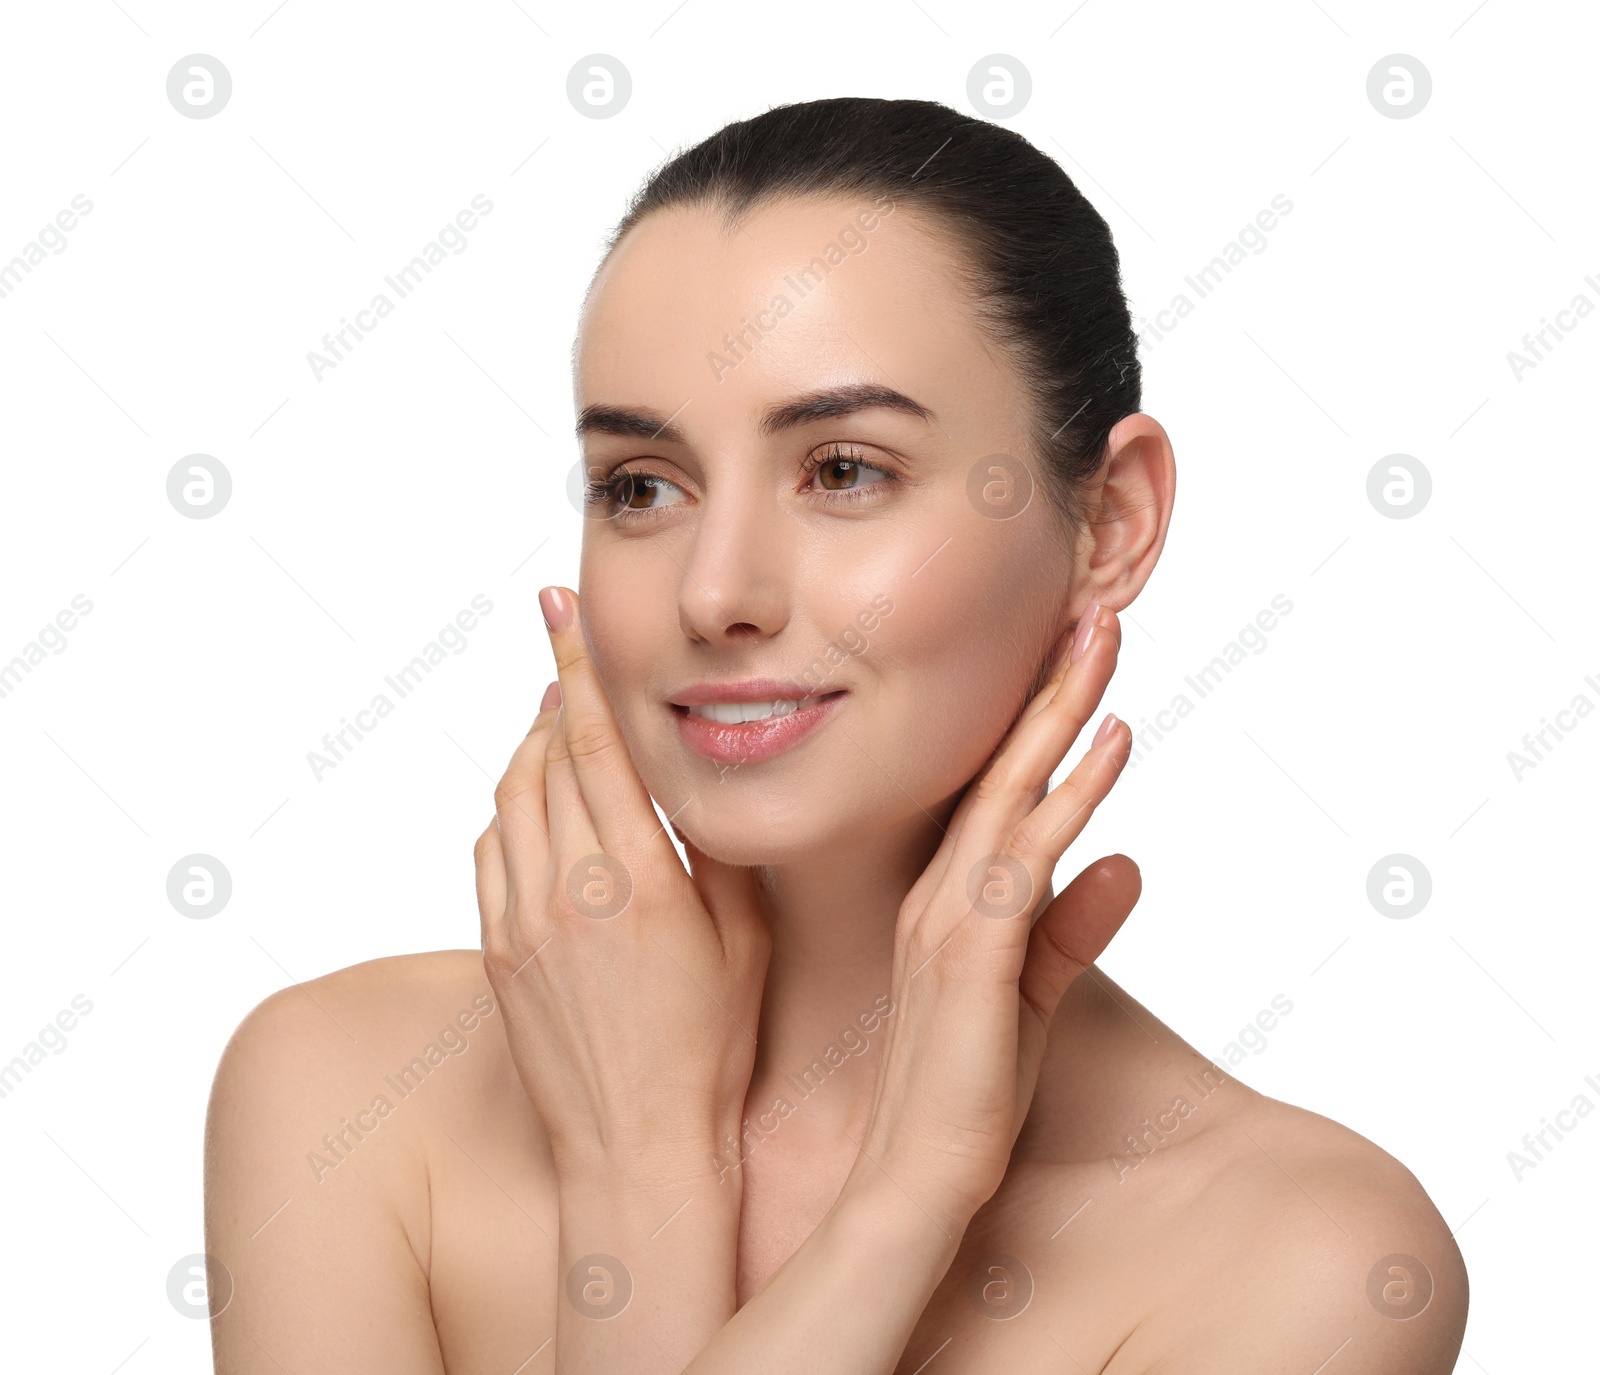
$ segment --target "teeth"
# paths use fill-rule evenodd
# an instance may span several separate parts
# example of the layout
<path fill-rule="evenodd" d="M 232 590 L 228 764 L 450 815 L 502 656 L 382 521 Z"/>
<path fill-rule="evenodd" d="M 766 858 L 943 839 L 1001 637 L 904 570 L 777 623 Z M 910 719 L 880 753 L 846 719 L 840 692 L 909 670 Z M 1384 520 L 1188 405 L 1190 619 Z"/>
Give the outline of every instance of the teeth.
<path fill-rule="evenodd" d="M 730 702 L 689 706 L 685 709 L 691 715 L 723 724 L 732 725 L 786 715 L 814 705 L 821 700 L 818 696 L 799 700 L 789 699 L 764 702 Z"/>

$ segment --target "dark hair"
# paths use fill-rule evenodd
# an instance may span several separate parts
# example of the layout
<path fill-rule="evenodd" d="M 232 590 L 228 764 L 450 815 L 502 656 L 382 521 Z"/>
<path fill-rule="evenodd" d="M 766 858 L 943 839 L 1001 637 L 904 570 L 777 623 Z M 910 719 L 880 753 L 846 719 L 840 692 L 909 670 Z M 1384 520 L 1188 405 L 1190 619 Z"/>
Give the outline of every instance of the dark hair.
<path fill-rule="evenodd" d="M 734 122 L 661 165 L 634 196 L 606 246 L 607 257 L 627 232 L 653 211 L 673 206 L 717 205 L 730 229 L 749 208 L 784 195 L 869 194 L 932 212 L 932 223 L 950 231 L 969 265 L 963 281 L 978 302 L 981 323 L 1016 362 L 1034 404 L 1034 444 L 1049 496 L 1074 524 L 1084 519 L 1078 493 L 1101 466 L 1111 427 L 1140 408 L 1141 372 L 1133 327 L 1109 226 L 1056 162 L 1011 130 L 927 100 L 842 97 L 776 106 L 750 119 Z"/>

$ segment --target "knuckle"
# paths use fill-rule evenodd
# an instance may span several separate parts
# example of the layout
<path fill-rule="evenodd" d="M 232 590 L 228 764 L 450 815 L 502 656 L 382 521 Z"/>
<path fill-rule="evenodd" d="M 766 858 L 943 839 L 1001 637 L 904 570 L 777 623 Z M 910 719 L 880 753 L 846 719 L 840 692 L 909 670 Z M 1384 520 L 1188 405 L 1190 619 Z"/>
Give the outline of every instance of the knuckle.
<path fill-rule="evenodd" d="M 509 772 L 498 781 L 494 793 L 494 800 L 498 814 L 503 815 L 514 809 L 520 809 L 524 803 L 533 798 L 534 790 L 532 781 L 525 773 Z"/>
<path fill-rule="evenodd" d="M 509 979 L 516 966 L 508 943 L 502 940 L 491 938 L 486 940 L 483 949 L 483 962 L 486 975 L 493 986 L 501 986 Z"/>
<path fill-rule="evenodd" d="M 566 741 L 566 751 L 575 760 L 603 760 L 611 755 L 614 746 L 609 733 L 598 723 L 569 725 Z"/>
<path fill-rule="evenodd" d="M 1077 946 L 1076 942 L 1065 938 L 1052 927 L 1048 927 L 1041 923 L 1043 944 L 1066 969 L 1086 969 L 1093 960 L 1093 955 Z"/>
<path fill-rule="evenodd" d="M 1001 853 L 1008 857 L 1021 861 L 1038 852 L 1047 838 L 1043 821 L 1036 815 L 1030 815 L 1017 824 L 1008 838 Z"/>
<path fill-rule="evenodd" d="M 565 670 L 583 662 L 588 657 L 582 635 L 556 635 L 552 644 L 552 652 L 558 668 Z"/>
<path fill-rule="evenodd" d="M 1004 798 L 1011 789 L 1011 773 L 1002 762 L 997 761 L 988 767 L 978 779 L 974 789 L 975 799 L 979 804 L 992 804 Z"/>
<path fill-rule="evenodd" d="M 567 757 L 567 733 L 566 729 L 552 721 L 553 727 L 544 738 L 544 757 L 547 765 Z"/>

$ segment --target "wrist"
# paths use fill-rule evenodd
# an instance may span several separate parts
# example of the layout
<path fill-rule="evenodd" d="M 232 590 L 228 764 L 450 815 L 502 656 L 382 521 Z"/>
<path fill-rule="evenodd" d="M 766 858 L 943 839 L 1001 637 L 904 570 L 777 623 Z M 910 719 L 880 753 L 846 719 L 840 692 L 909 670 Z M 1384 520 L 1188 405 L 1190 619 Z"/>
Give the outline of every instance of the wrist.
<path fill-rule="evenodd" d="M 665 1193 L 721 1196 L 736 1206 L 741 1195 L 742 1173 L 737 1151 L 727 1142 L 719 1148 L 709 1134 L 650 1145 L 600 1146 L 592 1143 L 579 1147 L 570 1144 L 552 1150 L 556 1182 L 561 1192 L 600 1192 L 620 1196 L 656 1196 Z"/>
<path fill-rule="evenodd" d="M 848 1176 L 835 1205 L 850 1230 L 865 1229 L 876 1235 L 893 1238 L 898 1245 L 913 1247 L 932 1255 L 948 1250 L 947 1262 L 952 1259 L 978 1207 L 948 1197 L 915 1181 L 894 1177 L 887 1169 L 864 1157 L 860 1157 Z"/>
<path fill-rule="evenodd" d="M 557 1261 L 565 1302 L 559 1312 L 585 1321 L 558 1323 L 558 1369 L 642 1369 L 662 1351 L 697 1352 L 734 1316 L 736 1305 L 740 1195 L 717 1185 L 706 1161 L 681 1146 L 645 1155 L 635 1151 L 588 1152 L 565 1158 L 556 1175 Z M 596 1323 L 595 1318 L 614 1318 L 616 1322 Z"/>

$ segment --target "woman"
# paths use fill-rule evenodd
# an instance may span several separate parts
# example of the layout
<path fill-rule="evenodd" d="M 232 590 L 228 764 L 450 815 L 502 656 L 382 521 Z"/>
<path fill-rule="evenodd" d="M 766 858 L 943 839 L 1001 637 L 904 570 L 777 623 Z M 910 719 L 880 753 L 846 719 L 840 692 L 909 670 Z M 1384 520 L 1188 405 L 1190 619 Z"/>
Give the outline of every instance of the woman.
<path fill-rule="evenodd" d="M 1050 874 L 1126 762 L 1131 733 L 1111 714 L 1055 791 L 1047 780 L 1097 711 L 1120 646 L 1119 617 L 1153 573 L 1172 513 L 1175 473 L 1168 435 L 1140 406 L 1135 340 L 1108 228 L 1056 165 L 1016 134 L 928 102 L 831 99 L 780 108 L 726 128 L 657 171 L 620 224 L 587 296 L 574 362 L 588 486 L 580 586 L 540 594 L 559 675 L 508 768 L 475 851 L 483 949 L 378 959 L 272 995 L 247 1017 L 223 1054 L 207 1124 L 207 1250 L 232 1272 L 233 1299 L 213 1324 L 219 1371 L 863 1371 L 1448 1372 L 1466 1320 L 1466 1275 L 1448 1229 L 1405 1167 L 1353 1132 L 1233 1081 L 1092 965 L 1138 898 L 1138 869 L 1123 855 L 1097 861 L 1054 896 Z M 684 845 L 686 872 L 650 802 L 655 798 Z"/>

